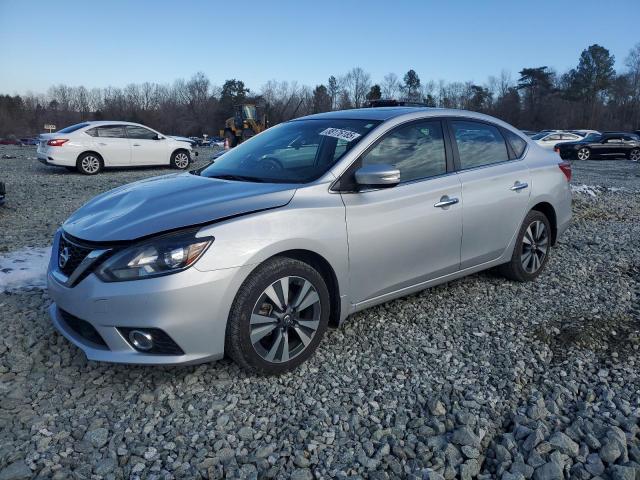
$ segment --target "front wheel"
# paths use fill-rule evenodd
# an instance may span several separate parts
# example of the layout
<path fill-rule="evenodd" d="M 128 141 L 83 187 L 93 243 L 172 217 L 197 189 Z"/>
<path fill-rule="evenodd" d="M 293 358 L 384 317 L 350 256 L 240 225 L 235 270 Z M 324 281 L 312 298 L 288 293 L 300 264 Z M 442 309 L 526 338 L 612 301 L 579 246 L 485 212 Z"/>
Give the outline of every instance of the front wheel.
<path fill-rule="evenodd" d="M 640 149 L 636 148 L 633 148 L 629 153 L 629 159 L 633 161 L 640 161 Z"/>
<path fill-rule="evenodd" d="M 188 153 L 182 150 L 178 150 L 172 154 L 171 159 L 171 166 L 178 169 L 183 170 L 188 169 L 190 162 L 190 158 Z"/>
<path fill-rule="evenodd" d="M 589 160 L 591 153 L 589 148 L 583 147 L 578 150 L 577 154 L 577 158 L 580 160 Z"/>
<path fill-rule="evenodd" d="M 550 251 L 551 241 L 551 229 L 549 221 L 544 214 L 535 210 L 531 210 L 526 216 L 519 231 L 511 261 L 499 267 L 499 272 L 509 279 L 522 282 L 533 280 L 542 272 L 547 262 Z"/>
<path fill-rule="evenodd" d="M 282 257 L 276 257 L 259 266 L 243 283 L 234 301 L 228 321 L 225 342 L 225 351 L 234 361 L 247 370 L 262 374 L 279 374 L 294 369 L 310 357 L 316 349 L 327 327 L 330 313 L 330 301 L 328 289 L 321 275 L 309 265 L 298 260 Z"/>

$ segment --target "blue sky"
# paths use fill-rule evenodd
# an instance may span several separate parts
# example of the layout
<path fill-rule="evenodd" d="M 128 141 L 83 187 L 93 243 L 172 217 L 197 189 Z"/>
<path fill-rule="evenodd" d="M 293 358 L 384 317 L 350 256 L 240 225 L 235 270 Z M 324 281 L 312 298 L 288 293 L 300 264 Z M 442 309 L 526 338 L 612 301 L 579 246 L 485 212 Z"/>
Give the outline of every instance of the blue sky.
<path fill-rule="evenodd" d="M 638 0 L 601 2 L 588 0 L 572 1 L 407 1 L 403 0 L 369 1 L 332 0 L 314 1 L 273 0 L 232 2 L 231 15 L 225 14 L 227 2 L 201 1 L 80 1 L 0 0 L 0 93 L 45 92 L 50 85 L 61 83 L 91 87 L 119 86 L 147 81 L 166 83 L 202 71 L 219 86 L 228 78 L 239 78 L 256 91 L 269 79 L 296 81 L 313 86 L 358 65 L 370 73 L 375 83 L 390 71 L 402 76 L 410 67 L 417 71 L 422 80 L 471 81 L 481 83 L 506 68 L 515 80 L 523 67 L 548 65 L 560 71 L 576 66 L 581 50 L 596 42 L 606 47 L 616 56 L 616 67 L 620 70 L 631 47 L 640 40 Z"/>

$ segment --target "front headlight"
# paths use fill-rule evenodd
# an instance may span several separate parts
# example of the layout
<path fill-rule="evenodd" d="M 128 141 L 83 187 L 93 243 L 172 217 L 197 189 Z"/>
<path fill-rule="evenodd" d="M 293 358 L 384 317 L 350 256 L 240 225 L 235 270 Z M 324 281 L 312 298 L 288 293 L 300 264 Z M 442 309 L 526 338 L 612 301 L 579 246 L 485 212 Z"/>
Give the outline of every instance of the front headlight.
<path fill-rule="evenodd" d="M 102 281 L 111 282 L 134 280 L 160 276 L 178 272 L 187 269 L 196 262 L 213 241 L 213 237 L 199 238 L 195 237 L 197 230 L 190 230 L 161 236 L 135 244 L 116 253 L 110 257 L 97 269 L 96 274 Z"/>

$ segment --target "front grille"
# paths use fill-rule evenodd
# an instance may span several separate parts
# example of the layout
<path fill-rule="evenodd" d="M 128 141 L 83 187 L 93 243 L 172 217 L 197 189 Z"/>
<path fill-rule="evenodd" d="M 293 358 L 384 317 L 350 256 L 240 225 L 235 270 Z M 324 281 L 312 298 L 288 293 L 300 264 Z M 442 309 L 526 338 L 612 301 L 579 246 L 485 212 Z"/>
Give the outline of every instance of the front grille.
<path fill-rule="evenodd" d="M 84 339 L 90 342 L 99 348 L 107 349 L 108 347 L 104 340 L 95 328 L 89 323 L 61 309 L 59 309 L 60 314 L 68 327 L 75 333 Z"/>
<path fill-rule="evenodd" d="M 70 276 L 82 262 L 92 250 L 92 249 L 84 247 L 70 241 L 63 235 L 60 238 L 58 253 L 58 267 L 66 276 Z"/>
<path fill-rule="evenodd" d="M 134 348 L 136 348 L 129 339 L 129 333 L 134 330 L 139 330 L 149 334 L 153 340 L 153 346 L 150 350 L 141 351 L 142 353 L 172 355 L 184 355 L 184 351 L 173 341 L 169 335 L 162 330 L 157 328 L 138 328 L 118 327 L 118 329 L 127 342 Z"/>

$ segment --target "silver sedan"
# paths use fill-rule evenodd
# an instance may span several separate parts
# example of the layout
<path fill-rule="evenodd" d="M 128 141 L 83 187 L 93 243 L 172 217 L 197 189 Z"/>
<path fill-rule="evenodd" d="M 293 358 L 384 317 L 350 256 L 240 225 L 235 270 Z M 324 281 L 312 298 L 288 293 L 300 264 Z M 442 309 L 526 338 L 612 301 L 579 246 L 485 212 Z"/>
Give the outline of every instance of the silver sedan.
<path fill-rule="evenodd" d="M 310 116 L 275 126 L 233 149 L 200 170 L 158 177 L 126 185 L 98 196 L 74 213 L 57 232 L 48 274 L 52 320 L 58 330 L 94 360 L 143 364 L 183 364 L 219 359 L 226 354 L 246 369 L 261 373 L 280 373 L 294 368 L 312 355 L 329 324 L 338 325 L 356 311 L 495 266 L 510 280 L 529 281 L 542 274 L 553 246 L 571 220 L 570 166 L 503 121 L 481 114 L 456 110 L 403 107 L 341 111 Z"/>

